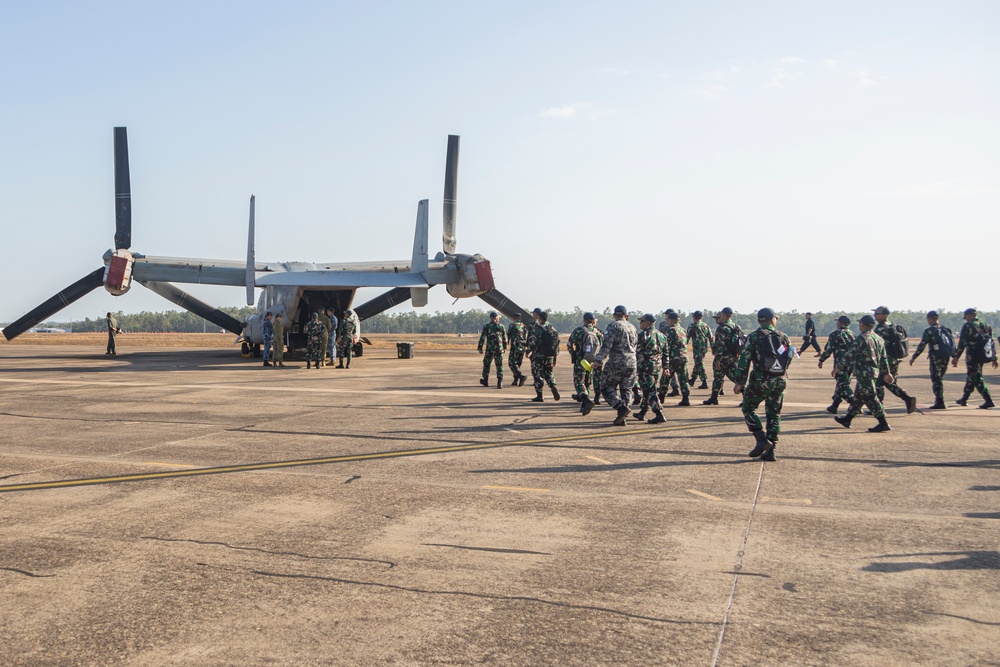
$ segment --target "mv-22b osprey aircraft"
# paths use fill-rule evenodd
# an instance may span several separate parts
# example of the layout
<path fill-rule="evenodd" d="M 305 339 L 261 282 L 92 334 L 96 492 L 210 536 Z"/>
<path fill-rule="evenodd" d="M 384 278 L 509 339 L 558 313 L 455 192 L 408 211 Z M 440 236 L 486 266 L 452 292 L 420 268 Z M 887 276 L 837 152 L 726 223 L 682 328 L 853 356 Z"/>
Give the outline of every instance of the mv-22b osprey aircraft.
<path fill-rule="evenodd" d="M 116 217 L 115 249 L 104 252 L 104 266 L 73 283 L 2 330 L 6 340 L 11 340 L 102 285 L 114 296 L 124 295 L 135 281 L 186 310 L 244 338 L 247 344 L 258 350 L 262 340 L 262 321 L 266 312 L 283 313 L 291 324 L 288 343 L 293 349 L 305 346 L 304 330 L 312 312 L 331 305 L 339 318 L 351 305 L 358 287 L 382 287 L 391 289 L 352 310 L 362 321 L 409 299 L 415 307 L 426 306 L 429 288 L 442 283 L 455 298 L 479 297 L 506 316 L 529 323 L 532 318 L 495 288 L 490 262 L 480 254 L 469 255 L 456 253 L 456 219 L 459 136 L 448 136 L 443 207 L 443 249 L 431 260 L 428 255 L 428 200 L 418 202 L 412 258 L 408 260 L 347 263 L 259 262 L 254 259 L 254 196 L 250 200 L 249 237 L 246 263 L 224 260 L 151 256 L 131 251 L 131 200 L 126 127 L 115 127 L 114 132 L 114 154 Z M 253 304 L 254 288 L 263 288 L 255 313 L 243 323 L 177 288 L 173 283 L 245 286 L 248 306 Z"/>

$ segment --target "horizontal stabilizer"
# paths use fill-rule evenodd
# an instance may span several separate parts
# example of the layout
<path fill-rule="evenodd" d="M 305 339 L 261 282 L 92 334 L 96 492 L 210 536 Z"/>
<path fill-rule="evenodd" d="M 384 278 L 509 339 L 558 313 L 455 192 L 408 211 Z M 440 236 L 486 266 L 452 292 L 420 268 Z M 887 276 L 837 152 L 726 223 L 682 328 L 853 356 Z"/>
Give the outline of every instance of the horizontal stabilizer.
<path fill-rule="evenodd" d="M 298 286 L 310 288 L 392 287 L 427 286 L 427 280 L 419 273 L 405 273 L 332 270 L 334 271 L 302 271 L 273 273 L 259 277 L 256 281 L 257 287 L 276 286 Z"/>

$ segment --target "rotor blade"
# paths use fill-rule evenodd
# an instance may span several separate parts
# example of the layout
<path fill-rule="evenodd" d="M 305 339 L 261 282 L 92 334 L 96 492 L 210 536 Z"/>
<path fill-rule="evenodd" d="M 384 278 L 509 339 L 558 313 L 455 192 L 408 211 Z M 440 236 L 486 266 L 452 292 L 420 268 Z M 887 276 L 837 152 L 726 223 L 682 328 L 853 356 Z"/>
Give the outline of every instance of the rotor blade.
<path fill-rule="evenodd" d="M 20 318 L 3 329 L 3 334 L 6 339 L 10 340 L 46 320 L 54 314 L 92 291 L 103 284 L 104 266 L 73 283 Z"/>
<path fill-rule="evenodd" d="M 478 295 L 478 297 L 512 320 L 519 320 L 529 325 L 533 323 L 533 318 L 522 308 L 513 302 L 496 289 L 492 290 Z"/>
<path fill-rule="evenodd" d="M 142 281 L 141 284 L 155 293 L 174 303 L 184 309 L 237 335 L 241 334 L 243 330 L 243 324 L 231 316 L 199 300 L 195 297 L 177 288 L 170 283 L 151 281 Z"/>
<path fill-rule="evenodd" d="M 255 277 L 255 196 L 251 195 L 250 202 L 249 225 L 246 271 L 246 302 L 248 306 L 253 304 Z"/>
<path fill-rule="evenodd" d="M 454 254 L 456 250 L 457 191 L 459 148 L 460 137 L 456 135 L 448 135 L 443 204 L 443 251 L 447 254 Z"/>
<path fill-rule="evenodd" d="M 131 245 L 131 200 L 127 136 L 127 131 L 125 127 L 114 127 L 114 156 L 115 190 L 116 227 L 115 240 L 115 249 L 128 249 Z"/>
<path fill-rule="evenodd" d="M 362 321 L 378 314 L 394 306 L 404 302 L 410 298 L 410 287 L 398 287 L 384 293 L 353 309 L 358 318 Z"/>

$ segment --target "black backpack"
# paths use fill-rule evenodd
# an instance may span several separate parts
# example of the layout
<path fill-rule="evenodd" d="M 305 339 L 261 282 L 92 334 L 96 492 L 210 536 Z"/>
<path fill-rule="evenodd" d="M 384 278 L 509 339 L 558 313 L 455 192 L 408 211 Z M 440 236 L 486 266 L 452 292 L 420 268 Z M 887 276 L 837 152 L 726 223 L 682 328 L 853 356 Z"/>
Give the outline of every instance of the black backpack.
<path fill-rule="evenodd" d="M 933 357 L 941 359 L 949 359 L 954 355 L 955 347 L 954 337 L 952 331 L 945 327 L 932 327 L 933 341 L 930 352 Z"/>
<path fill-rule="evenodd" d="M 747 337 L 739 326 L 740 325 L 734 325 L 735 335 L 730 335 L 725 346 L 728 353 L 734 356 L 738 356 L 746 345 Z"/>
<path fill-rule="evenodd" d="M 908 357 L 908 338 L 906 330 L 902 325 L 895 324 L 886 328 L 884 337 L 886 350 L 888 356 L 895 359 L 902 359 Z"/>
<path fill-rule="evenodd" d="M 544 327 L 539 327 L 539 331 L 537 337 L 535 353 L 544 357 L 554 357 L 558 348 L 558 334 L 556 334 L 556 339 L 554 342 L 549 329 Z"/>
<path fill-rule="evenodd" d="M 583 330 L 583 337 L 580 343 L 580 348 L 578 351 L 580 359 L 584 359 L 591 363 L 596 362 L 596 355 L 600 348 L 600 343 L 596 331 L 592 331 L 585 328 Z"/>
<path fill-rule="evenodd" d="M 993 340 L 991 328 L 985 325 L 972 335 L 970 344 L 973 360 L 977 363 L 992 363 L 996 358 L 996 352 Z"/>
<path fill-rule="evenodd" d="M 766 330 L 761 330 L 757 342 L 757 347 L 759 368 L 766 377 L 781 377 L 786 374 L 791 358 L 791 349 L 783 343 L 781 336 L 774 332 Z"/>

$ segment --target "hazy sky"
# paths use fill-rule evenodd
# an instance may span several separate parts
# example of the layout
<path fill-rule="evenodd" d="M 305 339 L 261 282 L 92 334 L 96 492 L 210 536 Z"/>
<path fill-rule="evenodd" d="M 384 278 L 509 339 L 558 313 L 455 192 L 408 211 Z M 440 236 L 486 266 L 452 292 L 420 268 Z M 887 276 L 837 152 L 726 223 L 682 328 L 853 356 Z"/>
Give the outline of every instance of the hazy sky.
<path fill-rule="evenodd" d="M 621 302 L 649 307 L 832 310 L 1000 307 L 994 270 L 1000 188 L 1000 2 L 972 1 L 760 2 L 574 2 L 6 3 L 0 22 L 0 216 L 5 241 L 0 321 L 13 319 L 99 265 L 114 235 L 112 126 L 128 126 L 133 202 L 133 250 L 145 254 L 243 259 L 249 195 L 257 195 L 257 258 L 264 260 L 345 261 L 409 258 L 418 199 L 431 199 L 431 254 L 439 247 L 446 134 L 462 135 L 457 249 L 492 259 L 498 288 L 524 306 L 601 308 Z M 118 300 L 100 289 L 55 317 L 60 320 L 99 316 L 108 310 L 163 310 L 173 306 L 138 286 Z M 218 305 L 240 305 L 243 289 L 182 287 Z M 433 289 L 429 310 L 453 307 L 442 287 Z M 454 308 L 486 307 L 479 299 L 459 302 Z"/>

